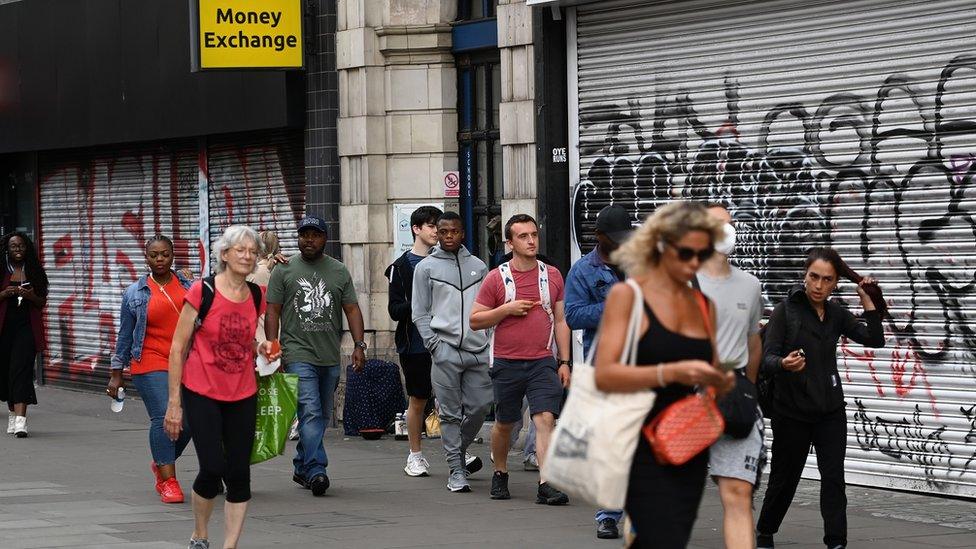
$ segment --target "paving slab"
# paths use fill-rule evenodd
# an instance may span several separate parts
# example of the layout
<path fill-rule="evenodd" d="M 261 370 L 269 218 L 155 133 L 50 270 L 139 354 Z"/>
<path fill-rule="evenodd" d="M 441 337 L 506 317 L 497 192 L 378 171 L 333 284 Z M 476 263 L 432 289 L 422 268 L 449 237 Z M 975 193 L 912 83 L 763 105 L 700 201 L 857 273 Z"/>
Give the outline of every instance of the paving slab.
<path fill-rule="evenodd" d="M 472 494 L 450 494 L 446 489 L 446 468 L 438 440 L 425 440 L 425 450 L 432 465 L 431 478 L 408 478 L 402 472 L 407 443 L 393 440 L 363 441 L 331 429 L 326 435 L 332 485 L 326 498 L 314 498 L 291 481 L 291 459 L 295 443 L 289 443 L 286 455 L 252 467 L 252 499 L 240 548 L 308 548 L 333 547 L 346 549 L 425 548 L 618 548 L 618 542 L 595 540 L 594 508 L 578 502 L 559 508 L 534 505 L 536 473 L 521 471 L 520 459 L 510 458 L 512 500 L 494 502 L 488 498 L 490 463 L 472 478 Z M 111 414 L 105 396 L 48 387 L 38 387 L 39 406 L 30 408 L 30 439 L 0 438 L 0 547 L 7 549 L 52 547 L 169 549 L 185 546 L 194 522 L 189 504 L 162 505 L 152 487 L 145 409 L 133 398 L 121 414 Z M 937 547 L 976 547 L 976 520 L 973 502 L 855 487 L 848 489 L 851 545 L 860 549 L 889 549 Z M 776 541 L 778 547 L 801 549 L 822 547 L 818 482 L 803 481 Z M 722 547 L 721 508 L 714 485 L 708 483 L 690 548 Z M 178 476 L 188 494 L 197 469 L 192 444 L 178 464 Z M 212 546 L 220 547 L 223 503 L 217 503 L 211 526 Z M 471 448 L 487 462 L 487 445 L 478 444 Z M 757 507 L 761 505 L 762 489 L 757 495 Z"/>

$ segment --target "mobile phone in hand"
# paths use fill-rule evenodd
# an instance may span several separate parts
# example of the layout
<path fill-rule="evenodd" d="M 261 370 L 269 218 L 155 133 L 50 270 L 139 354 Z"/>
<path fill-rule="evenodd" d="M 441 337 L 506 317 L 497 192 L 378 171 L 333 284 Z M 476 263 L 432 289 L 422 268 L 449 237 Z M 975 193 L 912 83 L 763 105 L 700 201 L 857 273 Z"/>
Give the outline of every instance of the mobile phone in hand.
<path fill-rule="evenodd" d="M 805 358 L 805 353 L 803 349 L 802 348 L 797 350 L 797 353 L 800 357 Z"/>

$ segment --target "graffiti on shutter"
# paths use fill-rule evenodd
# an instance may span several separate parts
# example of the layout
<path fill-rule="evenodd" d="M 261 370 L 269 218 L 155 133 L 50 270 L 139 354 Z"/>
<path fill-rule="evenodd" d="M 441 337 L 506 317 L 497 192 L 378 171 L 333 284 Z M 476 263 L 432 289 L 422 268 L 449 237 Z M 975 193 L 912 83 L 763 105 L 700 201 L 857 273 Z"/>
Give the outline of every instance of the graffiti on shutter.
<path fill-rule="evenodd" d="M 623 99 L 613 98 L 607 81 L 584 73 L 597 64 L 585 57 L 581 38 L 579 123 L 580 179 L 573 196 L 575 241 L 584 254 L 595 245 L 593 231 L 597 211 L 611 203 L 626 206 L 636 224 L 658 205 L 673 199 L 725 200 L 736 221 L 739 236 L 733 262 L 762 279 L 767 308 L 776 304 L 801 277 L 805 249 L 817 245 L 835 246 L 855 271 L 880 278 L 889 306 L 885 349 L 869 350 L 842 339 L 838 364 L 850 409 L 848 465 L 860 459 L 865 475 L 904 476 L 910 488 L 940 490 L 975 494 L 976 472 L 970 468 L 976 457 L 976 169 L 976 54 L 946 55 L 937 65 L 878 74 L 872 89 L 859 85 L 873 75 L 861 77 L 847 90 L 842 82 L 804 86 L 800 77 L 790 84 L 765 82 L 753 67 L 742 79 L 731 69 L 718 78 L 697 74 L 687 83 L 666 75 Z M 861 307 L 849 286 L 838 297 L 857 311 Z"/>
<path fill-rule="evenodd" d="M 45 311 L 48 346 L 44 368 L 45 382 L 86 386 L 104 385 L 115 346 L 122 291 L 145 273 L 144 244 L 154 233 L 164 233 L 174 240 L 175 268 L 187 267 L 198 273 L 197 186 L 195 154 L 193 148 L 177 148 L 163 152 L 151 150 L 54 155 L 40 158 L 40 212 L 44 267 L 50 280 L 50 290 Z"/>
<path fill-rule="evenodd" d="M 217 239 L 228 226 L 235 224 L 247 225 L 258 231 L 272 230 L 278 233 L 285 254 L 297 253 L 296 226 L 305 213 L 305 190 L 303 160 L 303 145 L 301 133 L 292 131 L 268 138 L 213 144 L 208 147 L 207 164 L 209 176 L 210 226 L 211 243 Z"/>

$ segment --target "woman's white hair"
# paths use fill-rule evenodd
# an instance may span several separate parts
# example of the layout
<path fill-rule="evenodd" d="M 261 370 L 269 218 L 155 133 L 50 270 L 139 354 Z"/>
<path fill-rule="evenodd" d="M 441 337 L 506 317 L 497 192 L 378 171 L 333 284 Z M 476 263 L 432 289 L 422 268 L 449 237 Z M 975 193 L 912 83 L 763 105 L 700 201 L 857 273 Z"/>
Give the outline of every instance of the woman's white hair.
<path fill-rule="evenodd" d="M 256 269 L 257 263 L 257 259 L 262 253 L 263 244 L 256 231 L 247 226 L 241 225 L 233 225 L 228 227 L 216 242 L 213 247 L 213 256 L 215 268 L 215 273 L 222 273 L 226 268 L 226 263 L 222 257 L 224 252 L 241 243 L 248 240 L 255 245 L 256 249 L 254 269 Z"/>

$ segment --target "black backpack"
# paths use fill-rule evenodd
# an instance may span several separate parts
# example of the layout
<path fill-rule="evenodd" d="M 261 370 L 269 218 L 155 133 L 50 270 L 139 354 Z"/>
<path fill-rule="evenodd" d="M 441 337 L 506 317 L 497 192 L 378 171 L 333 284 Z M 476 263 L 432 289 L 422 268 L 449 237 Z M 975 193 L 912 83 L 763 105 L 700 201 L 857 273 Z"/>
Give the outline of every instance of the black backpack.
<path fill-rule="evenodd" d="M 764 417 L 772 420 L 773 401 L 773 397 L 775 390 L 775 375 L 771 375 L 764 372 L 764 368 L 760 367 L 757 377 L 756 390 L 758 401 Z M 785 302 L 784 298 L 784 319 L 786 330 L 785 329 L 784 349 L 792 348 L 798 334 L 798 326 L 794 326 L 790 314 L 790 304 Z M 760 338 L 764 340 L 768 323 L 760 329 Z"/>
<path fill-rule="evenodd" d="M 215 295 L 215 276 L 210 276 L 202 280 L 202 296 L 195 323 L 195 330 L 198 330 L 202 325 L 213 303 Z M 257 315 L 260 316 L 261 304 L 263 296 L 260 286 L 249 281 L 247 283 L 250 290 Z"/>

